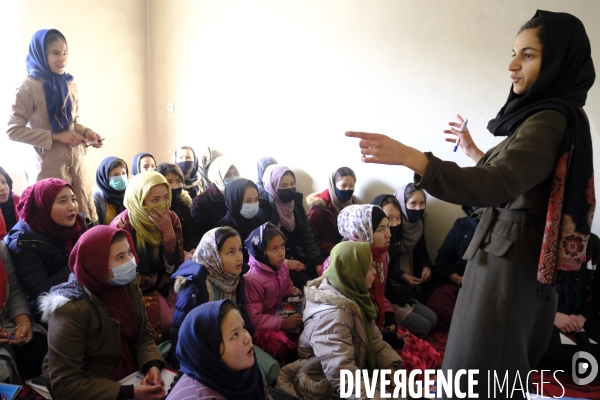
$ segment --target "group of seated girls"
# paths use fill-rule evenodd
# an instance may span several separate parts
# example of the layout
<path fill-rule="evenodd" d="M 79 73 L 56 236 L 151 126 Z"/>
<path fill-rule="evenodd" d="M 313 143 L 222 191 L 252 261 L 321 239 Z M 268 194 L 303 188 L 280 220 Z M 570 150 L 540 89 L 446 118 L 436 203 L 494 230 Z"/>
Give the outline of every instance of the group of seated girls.
<path fill-rule="evenodd" d="M 159 164 L 147 153 L 136 154 L 130 172 L 126 161 L 113 156 L 103 160 L 96 174 L 95 200 L 101 224 L 89 228 L 80 214 L 72 186 L 60 179 L 46 178 L 27 188 L 20 196 L 12 191 L 12 178 L 0 167 L 0 298 L 2 322 L 0 329 L 0 381 L 20 383 L 22 377 L 32 377 L 42 372 L 55 398 L 140 399 L 189 398 L 281 397 L 270 384 L 301 398 L 325 397 L 339 390 L 339 369 L 408 368 L 409 348 L 405 338 L 409 331 L 416 342 L 435 329 L 447 332 L 466 265 L 462 258 L 475 231 L 480 210 L 464 206 L 466 216 L 456 221 L 432 264 L 424 240 L 426 194 L 412 184 L 403 185 L 396 193 L 377 196 L 370 204 L 360 205 L 353 195 L 357 176 L 345 166 L 329 176 L 329 189 L 308 196 L 309 212 L 305 213 L 302 194 L 296 191 L 296 174 L 270 157 L 259 159 L 257 183 L 241 177 L 233 162 L 222 156 L 212 161 L 208 147 L 199 158 L 191 147 L 181 147 L 174 152 L 174 163 Z M 599 338 L 600 280 L 589 268 L 582 268 L 581 282 L 587 297 L 575 299 L 563 294 L 556 319 L 555 352 L 548 352 L 544 361 L 550 366 L 568 359 L 560 338 L 585 328 L 592 352 L 596 352 Z M 305 312 L 282 318 L 275 313 L 284 296 L 305 293 Z M 169 393 L 159 373 L 167 364 L 183 374 Z M 144 375 L 140 386 L 123 386 L 116 381 L 138 370 Z M 600 245 L 590 245 L 587 261 L 595 266 Z M 240 385 L 229 385 L 232 378 Z"/>

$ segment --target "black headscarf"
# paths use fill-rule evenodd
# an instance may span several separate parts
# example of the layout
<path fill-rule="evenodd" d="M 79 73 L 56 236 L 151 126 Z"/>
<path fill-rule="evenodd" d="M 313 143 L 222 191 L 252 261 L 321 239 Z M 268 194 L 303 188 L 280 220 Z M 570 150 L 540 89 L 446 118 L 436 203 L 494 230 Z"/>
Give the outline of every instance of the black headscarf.
<path fill-rule="evenodd" d="M 229 183 L 225 187 L 225 191 L 224 195 L 227 212 L 224 220 L 230 223 L 230 226 L 237 230 L 240 234 L 243 240 L 245 240 L 251 232 L 265 221 L 259 216 L 260 212 L 255 217 L 248 219 L 241 215 L 241 210 L 243 203 L 246 189 L 252 187 L 259 191 L 255 183 L 249 180 L 243 178 L 239 178 Z"/>
<path fill-rule="evenodd" d="M 116 190 L 110 186 L 110 176 L 109 178 L 111 164 L 115 161 L 120 160 L 125 164 L 127 173 L 129 176 L 129 171 L 126 163 L 122 160 L 117 157 L 107 157 L 101 162 L 96 174 L 96 183 L 97 185 L 103 193 L 106 201 L 115 208 L 117 215 L 124 211 L 125 208 L 123 204 L 123 200 L 125 195 L 125 189 L 121 191 Z"/>
<path fill-rule="evenodd" d="M 389 248 L 388 250 L 388 254 L 390 258 L 389 262 L 389 266 L 394 267 L 398 265 L 399 257 L 398 259 L 399 243 L 402 239 L 402 225 L 401 224 L 390 228 L 391 235 Z M 371 204 L 383 208 L 383 202 L 389 197 L 396 199 L 393 195 L 387 194 L 383 194 L 374 198 Z M 376 229 L 375 225 L 372 226 Z M 378 226 L 381 220 L 379 220 Z"/>
<path fill-rule="evenodd" d="M 181 370 L 190 377 L 214 390 L 229 400 L 247 400 L 265 399 L 265 390 L 260 370 L 255 355 L 255 361 L 252 367 L 241 371 L 232 371 L 221 358 L 220 347 L 223 340 L 219 315 L 221 308 L 225 302 L 229 302 L 232 300 L 225 299 L 223 300 L 207 302 L 191 310 L 182 323 L 179 333 L 179 338 L 176 350 L 177 357 L 180 362 Z"/>
<path fill-rule="evenodd" d="M 11 178 L 4 169 L 0 166 L 0 174 L 2 174 L 6 180 L 9 187 L 9 191 L 8 200 L 4 203 L 0 204 L 0 208 L 6 225 L 7 232 L 9 232 L 16 223 L 17 221 L 17 216 L 15 212 L 15 206 L 12 195 L 13 182 Z"/>
<path fill-rule="evenodd" d="M 155 161 L 155 165 L 156 165 L 156 161 L 152 155 L 148 153 L 139 153 L 134 156 L 132 163 L 132 168 L 131 172 L 132 176 L 134 176 L 140 173 L 139 166 L 139 162 L 141 158 L 146 157 L 150 157 Z"/>
<path fill-rule="evenodd" d="M 534 16 L 542 19 L 544 37 L 541 68 L 538 78 L 526 94 L 518 95 L 511 89 L 508 99 L 496 117 L 489 122 L 488 129 L 496 136 L 509 136 L 530 116 L 544 110 L 555 110 L 567 116 L 567 127 L 560 150 L 553 181 L 542 249 L 538 269 L 538 281 L 542 284 L 554 284 L 563 272 L 579 270 L 591 229 L 591 218 L 595 207 L 592 148 L 589 122 L 581 108 L 586 104 L 587 94 L 595 80 L 595 72 L 591 55 L 591 46 L 582 22 L 570 14 L 538 10 Z M 574 224 L 567 237 L 563 228 L 564 223 Z"/>

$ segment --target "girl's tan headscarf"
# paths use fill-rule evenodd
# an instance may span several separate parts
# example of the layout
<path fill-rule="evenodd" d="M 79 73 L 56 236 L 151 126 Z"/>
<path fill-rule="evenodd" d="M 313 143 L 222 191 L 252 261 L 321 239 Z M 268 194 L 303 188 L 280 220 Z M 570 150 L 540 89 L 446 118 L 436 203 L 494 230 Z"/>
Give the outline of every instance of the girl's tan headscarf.
<path fill-rule="evenodd" d="M 337 197 L 335 190 L 336 186 L 335 185 L 335 177 L 336 169 L 329 177 L 329 191 L 332 205 L 334 209 L 334 213 L 336 218 L 343 208 L 348 206 L 354 204 L 356 199 L 353 195 L 349 201 L 343 202 Z"/>

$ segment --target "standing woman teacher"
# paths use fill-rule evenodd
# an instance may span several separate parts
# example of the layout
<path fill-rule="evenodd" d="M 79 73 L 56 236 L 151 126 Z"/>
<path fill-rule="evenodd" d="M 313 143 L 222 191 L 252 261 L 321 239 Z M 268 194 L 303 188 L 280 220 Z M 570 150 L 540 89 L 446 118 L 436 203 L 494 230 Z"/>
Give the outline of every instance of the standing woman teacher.
<path fill-rule="evenodd" d="M 486 208 L 465 257 L 468 262 L 451 327 L 442 368 L 445 372 L 460 369 L 479 369 L 479 387 L 476 391 L 485 397 L 487 393 L 487 370 L 493 370 L 502 378 L 507 371 L 510 390 L 518 372 L 527 391 L 525 378 L 546 350 L 552 329 L 557 303 L 556 283 L 574 281 L 569 274 L 579 269 L 588 241 L 595 204 L 590 126 L 583 108 L 595 78 L 590 45 L 583 23 L 572 15 L 538 10 L 534 17 L 523 26 L 516 39 L 513 56 L 508 66 L 513 84 L 506 103 L 487 127 L 493 135 L 506 137 L 500 144 L 484 153 L 476 147 L 468 131 L 457 131 L 458 123 L 449 123 L 453 128 L 445 132 L 458 136 L 461 147 L 477 166 L 465 168 L 411 148 L 384 135 L 347 131 L 346 136 L 359 137 L 363 162 L 406 166 L 415 172 L 415 184 L 436 197 L 451 203 Z M 507 398 L 512 395 L 505 390 L 495 398 Z M 466 388 L 466 379 L 460 382 L 462 388 Z M 518 390 L 512 396 L 520 396 L 524 394 Z"/>

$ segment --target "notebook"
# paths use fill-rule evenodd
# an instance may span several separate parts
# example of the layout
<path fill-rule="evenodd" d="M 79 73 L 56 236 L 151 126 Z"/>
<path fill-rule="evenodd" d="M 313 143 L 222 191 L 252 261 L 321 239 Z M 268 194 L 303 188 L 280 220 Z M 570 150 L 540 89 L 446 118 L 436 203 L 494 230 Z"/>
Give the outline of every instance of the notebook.
<path fill-rule="evenodd" d="M 0 400 L 12 400 L 16 399 L 18 393 L 21 391 L 22 387 L 19 385 L 6 384 L 2 383 L 1 385 L 0 383 Z"/>
<path fill-rule="evenodd" d="M 142 372 L 138 370 L 138 372 L 133 373 L 119 381 L 123 385 L 139 385 L 142 380 L 144 376 Z M 164 387 L 168 389 L 178 373 L 174 371 L 166 368 L 161 371 L 161 376 L 163 380 L 165 385 Z"/>

